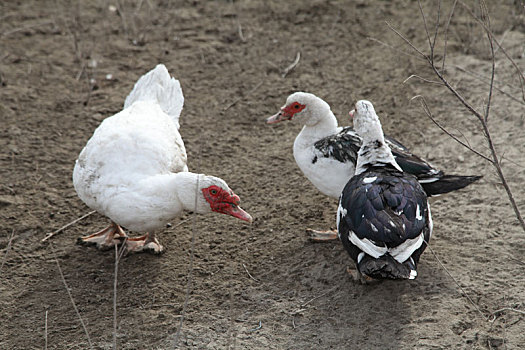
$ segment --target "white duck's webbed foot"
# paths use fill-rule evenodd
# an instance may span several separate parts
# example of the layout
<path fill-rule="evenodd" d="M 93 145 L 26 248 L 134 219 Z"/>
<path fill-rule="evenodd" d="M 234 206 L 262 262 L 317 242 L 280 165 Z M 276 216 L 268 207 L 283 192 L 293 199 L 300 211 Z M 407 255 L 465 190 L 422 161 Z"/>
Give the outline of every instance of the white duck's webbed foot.
<path fill-rule="evenodd" d="M 78 244 L 87 245 L 96 245 L 97 248 L 101 250 L 107 250 L 121 243 L 127 236 L 123 229 L 118 225 L 116 223 L 112 222 L 109 226 L 104 229 L 93 234 L 88 236 L 79 237 L 77 241 Z"/>
<path fill-rule="evenodd" d="M 155 254 L 160 254 L 164 251 L 164 247 L 158 241 L 153 233 L 148 233 L 142 236 L 130 238 L 127 239 L 125 245 L 126 253 L 132 253 L 149 252 Z"/>
<path fill-rule="evenodd" d="M 310 229 L 306 229 L 309 234 L 309 240 L 313 242 L 324 242 L 336 240 L 338 239 L 338 232 L 335 230 L 330 230 L 322 231 Z"/>

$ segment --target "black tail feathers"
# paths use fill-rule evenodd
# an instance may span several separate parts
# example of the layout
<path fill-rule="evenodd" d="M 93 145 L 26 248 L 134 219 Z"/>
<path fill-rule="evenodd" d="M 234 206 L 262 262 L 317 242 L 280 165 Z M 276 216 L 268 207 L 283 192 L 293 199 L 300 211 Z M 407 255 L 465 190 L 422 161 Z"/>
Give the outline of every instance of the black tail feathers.
<path fill-rule="evenodd" d="M 431 182 L 426 182 L 421 183 L 424 190 L 428 196 L 438 195 L 461 189 L 479 180 L 483 176 L 472 176 L 450 175 L 445 175 L 438 180 Z"/>
<path fill-rule="evenodd" d="M 358 264 L 358 268 L 361 273 L 375 279 L 416 279 L 417 274 L 415 265 L 410 258 L 403 263 L 400 263 L 391 256 L 387 254 L 376 259 L 366 254 Z"/>

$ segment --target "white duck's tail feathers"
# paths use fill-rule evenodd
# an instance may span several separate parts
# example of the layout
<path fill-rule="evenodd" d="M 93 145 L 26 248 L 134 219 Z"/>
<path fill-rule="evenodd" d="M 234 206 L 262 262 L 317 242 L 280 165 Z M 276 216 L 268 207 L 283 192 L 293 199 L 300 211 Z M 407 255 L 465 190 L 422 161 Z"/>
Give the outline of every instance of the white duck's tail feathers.
<path fill-rule="evenodd" d="M 141 101 L 151 101 L 159 104 L 159 105 L 164 112 L 172 117 L 178 129 L 179 127 L 179 117 L 183 107 L 184 99 L 180 83 L 177 79 L 171 77 L 166 67 L 162 64 L 158 64 L 155 68 L 144 75 L 137 81 L 133 89 L 126 99 L 124 104 L 124 108 L 131 106 L 134 102 Z"/>

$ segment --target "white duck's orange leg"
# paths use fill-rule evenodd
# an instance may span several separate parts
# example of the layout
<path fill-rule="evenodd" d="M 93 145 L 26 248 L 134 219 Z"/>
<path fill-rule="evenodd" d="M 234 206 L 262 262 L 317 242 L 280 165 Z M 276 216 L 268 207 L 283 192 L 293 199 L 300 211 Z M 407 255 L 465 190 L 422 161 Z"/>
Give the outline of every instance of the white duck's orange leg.
<path fill-rule="evenodd" d="M 77 243 L 85 245 L 96 245 L 98 249 L 102 250 L 106 250 L 111 248 L 121 243 L 127 236 L 123 229 L 116 223 L 112 222 L 108 227 L 91 235 L 78 238 Z"/>
<path fill-rule="evenodd" d="M 338 238 L 338 232 L 334 230 L 320 231 L 311 229 L 307 229 L 307 231 L 310 235 L 309 239 L 314 242 L 324 242 L 328 241 L 337 240 Z"/>
<path fill-rule="evenodd" d="M 161 254 L 164 250 L 163 246 L 159 242 L 156 238 L 154 233 L 148 233 L 144 235 L 139 237 L 128 238 L 126 241 L 126 253 L 150 252 L 154 254 Z"/>

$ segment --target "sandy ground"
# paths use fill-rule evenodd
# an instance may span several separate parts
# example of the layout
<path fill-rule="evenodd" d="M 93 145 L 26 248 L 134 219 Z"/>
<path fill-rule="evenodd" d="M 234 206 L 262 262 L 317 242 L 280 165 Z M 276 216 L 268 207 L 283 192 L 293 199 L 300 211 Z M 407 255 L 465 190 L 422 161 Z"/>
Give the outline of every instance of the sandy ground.
<path fill-rule="evenodd" d="M 181 120 L 181 131 L 188 150 L 190 169 L 226 178 L 256 222 L 250 226 L 221 215 L 196 216 L 186 213 L 159 235 L 167 250 L 163 256 L 134 255 L 123 258 L 118 266 L 118 349 L 169 349 L 175 345 L 187 349 L 515 349 L 525 348 L 525 239 L 492 166 L 460 146 L 432 124 L 412 97 L 423 94 L 435 115 L 446 126 L 484 154 L 489 154 L 480 126 L 444 88 L 406 77 L 415 74 L 435 80 L 422 61 L 400 53 L 411 51 L 388 27 L 385 20 L 426 51 L 426 37 L 416 1 L 155 1 L 97 1 L 72 3 L 60 1 L 3 1 L 0 5 L 0 250 L 0 349 L 44 349 L 74 349 L 89 349 L 88 339 L 63 284 L 65 280 L 95 349 L 112 349 L 114 254 L 76 245 L 76 237 L 102 229 L 107 219 L 95 213 L 42 244 L 42 237 L 89 212 L 74 191 L 70 177 L 76 157 L 101 120 L 119 111 L 136 78 L 162 62 L 182 83 L 186 101 Z M 428 249 L 422 257 L 417 281 L 387 282 L 364 286 L 351 281 L 345 269 L 352 263 L 339 242 L 316 244 L 307 241 L 306 228 L 334 228 L 336 201 L 323 196 L 305 179 L 292 158 L 292 142 L 301 127 L 290 122 L 268 127 L 263 120 L 278 110 L 289 93 L 299 90 L 314 92 L 330 103 L 341 124 L 349 124 L 347 113 L 354 98 L 371 99 L 382 118 L 384 130 L 448 173 L 485 175 L 476 185 L 433 201 L 434 235 L 431 245 L 442 266 Z M 525 211 L 525 134 L 523 130 L 525 111 L 514 69 L 499 49 L 496 55 L 497 75 L 490 124 L 497 150 L 504 155 L 503 167 L 520 208 Z M 484 34 L 465 10 L 458 9 L 450 24 L 446 75 L 477 109 L 486 103 L 491 62 Z M 519 1 L 502 0 L 490 7 L 492 30 L 521 69 L 525 68 L 525 24 Z M 193 233 L 195 241 L 191 288 L 181 332 L 177 337 L 187 289 Z M 432 29 L 436 11 L 434 1 L 422 2 Z M 301 52 L 299 64 L 283 79 L 282 73 Z M 445 24 L 452 1 L 444 1 L 441 21 Z M 442 52 L 443 42 L 438 40 L 437 49 Z"/>

